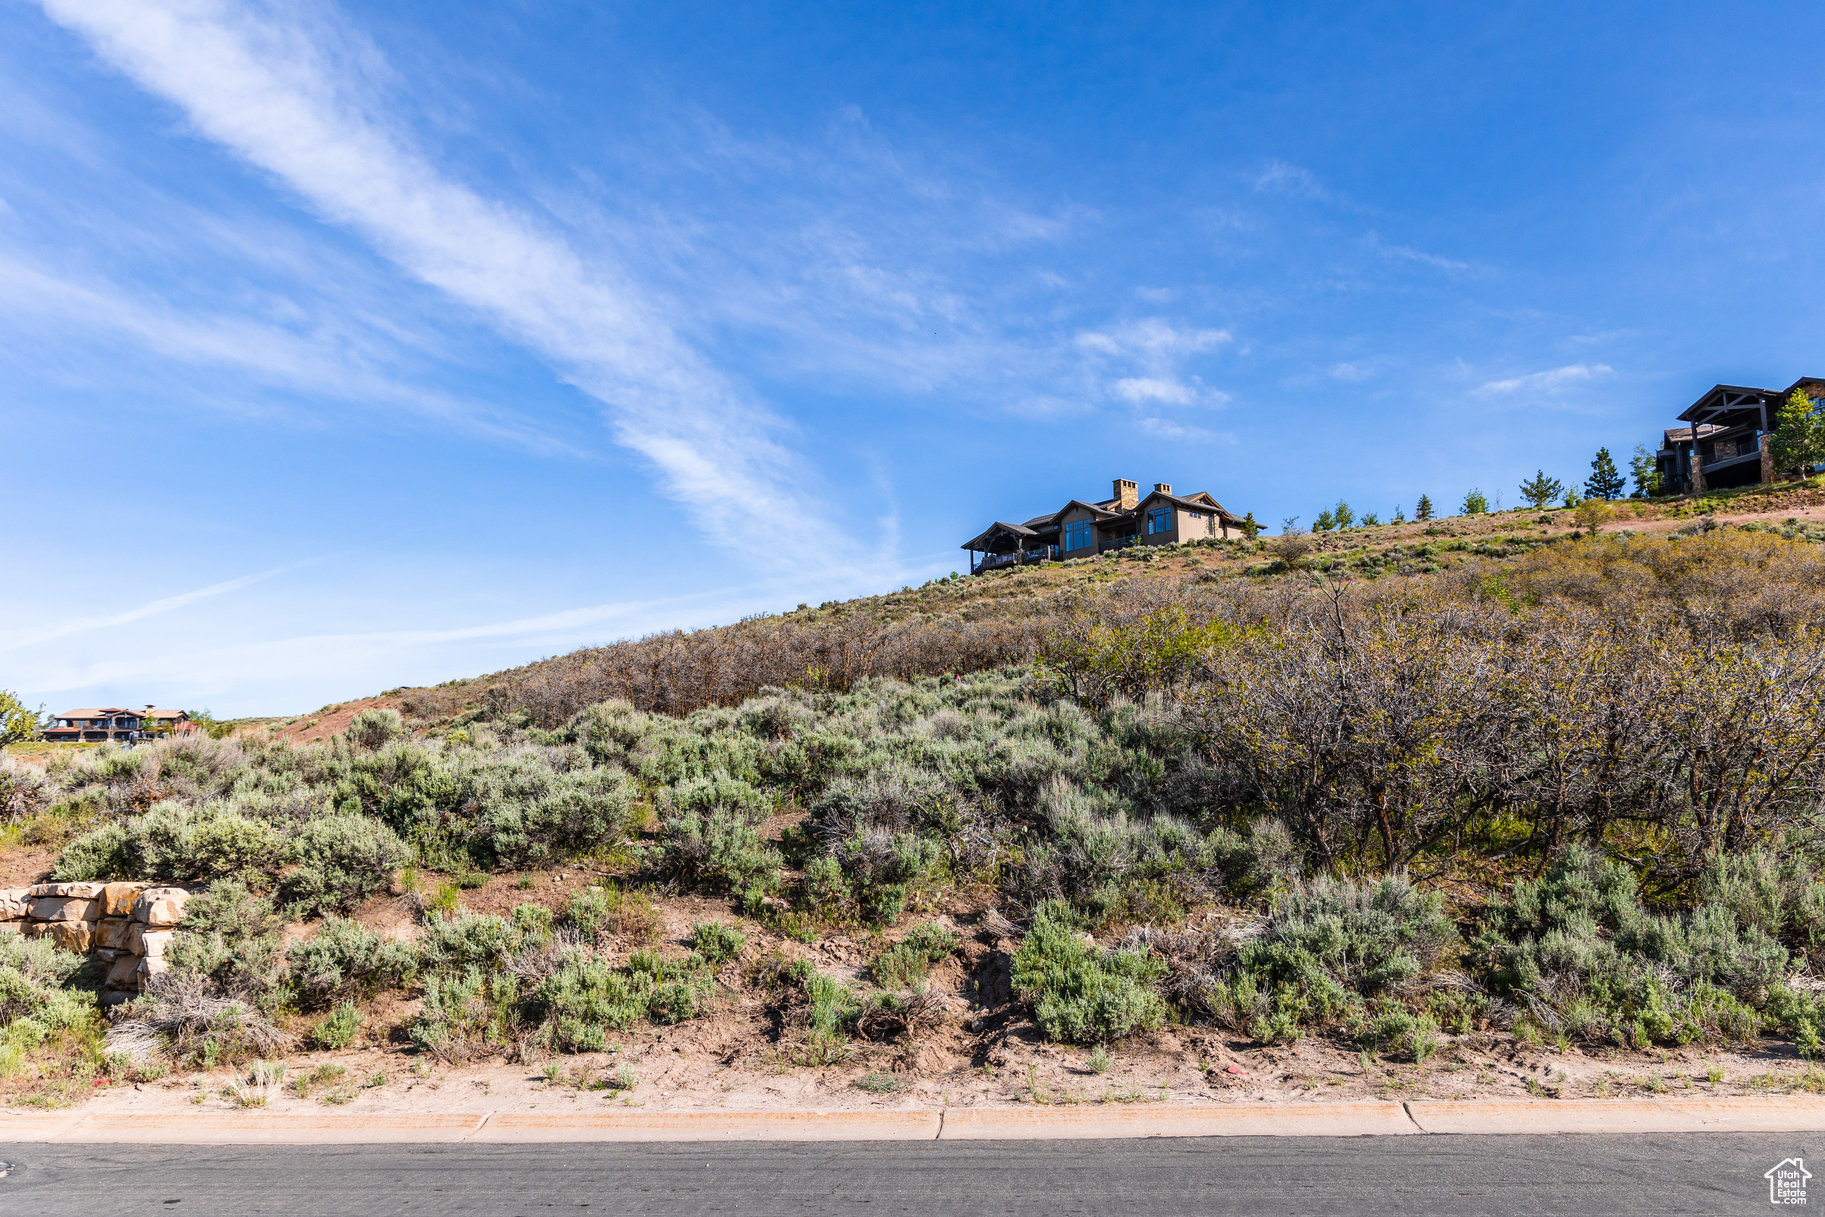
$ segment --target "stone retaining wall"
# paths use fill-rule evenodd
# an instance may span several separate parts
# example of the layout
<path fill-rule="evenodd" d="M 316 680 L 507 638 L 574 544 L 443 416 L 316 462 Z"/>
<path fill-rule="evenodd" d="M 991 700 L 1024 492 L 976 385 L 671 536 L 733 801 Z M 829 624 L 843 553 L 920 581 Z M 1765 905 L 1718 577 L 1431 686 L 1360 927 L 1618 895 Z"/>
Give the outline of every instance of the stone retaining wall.
<path fill-rule="evenodd" d="M 103 1003 L 124 1001 L 143 988 L 147 980 L 167 968 L 164 955 L 190 894 L 183 888 L 136 883 L 65 882 L 40 884 L 29 888 L 0 889 L 0 932 L 18 932 L 30 937 L 50 937 L 61 949 L 92 952 L 103 965 Z"/>

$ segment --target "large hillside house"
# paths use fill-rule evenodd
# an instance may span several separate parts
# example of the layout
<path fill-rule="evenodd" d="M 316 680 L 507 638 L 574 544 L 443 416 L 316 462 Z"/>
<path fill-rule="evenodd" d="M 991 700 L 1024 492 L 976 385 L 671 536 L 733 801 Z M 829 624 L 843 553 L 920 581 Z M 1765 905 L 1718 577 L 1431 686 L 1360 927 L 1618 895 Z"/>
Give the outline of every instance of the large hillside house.
<path fill-rule="evenodd" d="M 1072 500 L 1056 511 L 1018 524 L 999 522 L 960 546 L 971 553 L 971 574 L 1039 561 L 1080 558 L 1135 545 L 1158 545 L 1209 537 L 1224 538 L 1242 535 L 1243 519 L 1224 509 L 1207 491 L 1177 496 L 1169 484 L 1157 483 L 1146 498 L 1139 497 L 1137 482 L 1115 478 L 1112 498 L 1097 502 Z"/>
<path fill-rule="evenodd" d="M 162 709 L 148 705 L 142 712 L 119 707 L 105 708 L 82 708 L 67 710 L 56 716 L 54 724 L 40 732 L 43 740 L 56 742 L 129 742 L 156 736 L 188 733 L 201 728 L 191 721 L 187 711 Z"/>
<path fill-rule="evenodd" d="M 1774 481 L 1775 472 L 1766 440 L 1780 407 L 1795 390 L 1803 392 L 1811 401 L 1815 410 L 1825 407 L 1825 380 L 1804 376 L 1784 390 L 1717 384 L 1677 417 L 1687 426 L 1666 430 L 1655 461 L 1667 493 L 1693 493 Z"/>

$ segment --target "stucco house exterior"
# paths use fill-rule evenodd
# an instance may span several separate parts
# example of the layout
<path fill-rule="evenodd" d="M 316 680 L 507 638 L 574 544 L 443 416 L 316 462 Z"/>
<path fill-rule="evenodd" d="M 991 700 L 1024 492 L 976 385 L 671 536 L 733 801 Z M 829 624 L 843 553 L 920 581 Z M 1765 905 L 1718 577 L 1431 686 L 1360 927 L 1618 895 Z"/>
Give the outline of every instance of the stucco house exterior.
<path fill-rule="evenodd" d="M 200 729 L 183 710 L 159 709 L 149 705 L 141 712 L 121 707 L 69 709 L 57 715 L 52 724 L 40 733 L 44 740 L 56 742 L 90 742 L 131 741 L 157 736 L 188 733 Z"/>
<path fill-rule="evenodd" d="M 1073 499 L 1054 512 L 1016 524 L 998 521 L 960 547 L 971 553 L 971 573 L 1034 562 L 1088 557 L 1134 545 L 1162 545 L 1203 538 L 1242 537 L 1244 520 L 1226 509 L 1206 491 L 1177 495 L 1170 484 L 1156 483 L 1149 494 L 1141 498 L 1136 481 L 1114 478 L 1111 498 L 1094 502 Z"/>

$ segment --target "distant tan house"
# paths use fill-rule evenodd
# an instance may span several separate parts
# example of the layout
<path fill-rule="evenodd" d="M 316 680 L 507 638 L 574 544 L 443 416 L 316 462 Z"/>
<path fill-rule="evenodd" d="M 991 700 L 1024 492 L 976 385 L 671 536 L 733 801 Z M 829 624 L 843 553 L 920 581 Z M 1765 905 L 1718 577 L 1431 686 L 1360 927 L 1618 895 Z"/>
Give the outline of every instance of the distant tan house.
<path fill-rule="evenodd" d="M 1155 483 L 1152 493 L 1141 499 L 1135 481 L 1114 479 L 1112 498 L 1098 502 L 1072 500 L 1055 512 L 1016 524 L 997 522 L 961 546 L 971 554 L 971 573 L 1041 561 L 1080 558 L 1135 545 L 1161 545 L 1197 539 L 1241 536 L 1244 520 L 1225 509 L 1207 491 L 1177 496 L 1169 484 Z"/>
<path fill-rule="evenodd" d="M 1799 390 L 1812 402 L 1815 411 L 1825 409 L 1825 379 L 1804 376 L 1784 390 L 1716 384 L 1677 417 L 1687 426 L 1665 430 L 1655 462 L 1667 493 L 1692 493 L 1771 482 L 1776 474 L 1767 442 L 1778 410 L 1791 394 Z"/>
<path fill-rule="evenodd" d="M 157 736 L 189 733 L 201 730 L 200 725 L 193 723 L 187 711 L 162 709 L 149 705 L 141 712 L 119 707 L 70 709 L 56 716 L 54 725 L 41 731 L 42 739 L 55 742 L 92 742 L 131 741 Z"/>

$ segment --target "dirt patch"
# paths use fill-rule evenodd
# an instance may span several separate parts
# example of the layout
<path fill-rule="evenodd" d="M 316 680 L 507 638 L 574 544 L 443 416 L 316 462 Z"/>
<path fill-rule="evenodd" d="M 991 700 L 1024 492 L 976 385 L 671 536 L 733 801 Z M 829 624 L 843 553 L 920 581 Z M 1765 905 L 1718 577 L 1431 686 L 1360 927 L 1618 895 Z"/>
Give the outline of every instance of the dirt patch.
<path fill-rule="evenodd" d="M 401 710 L 402 699 L 393 693 L 327 706 L 316 712 L 287 720 L 268 721 L 263 724 L 270 734 L 296 744 L 321 742 L 344 733 L 357 713 L 370 708 Z"/>

